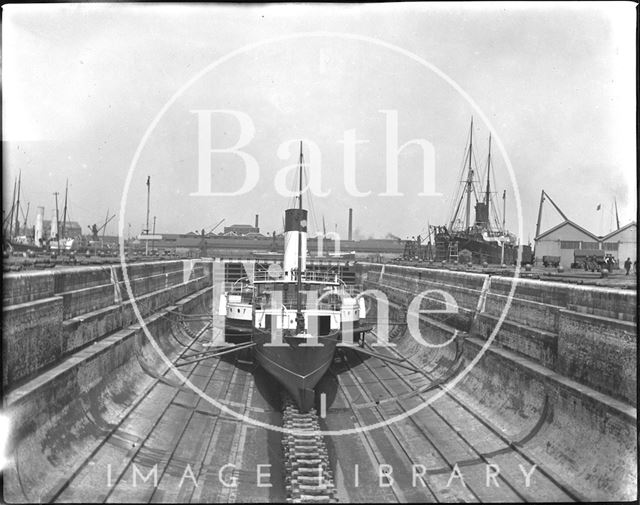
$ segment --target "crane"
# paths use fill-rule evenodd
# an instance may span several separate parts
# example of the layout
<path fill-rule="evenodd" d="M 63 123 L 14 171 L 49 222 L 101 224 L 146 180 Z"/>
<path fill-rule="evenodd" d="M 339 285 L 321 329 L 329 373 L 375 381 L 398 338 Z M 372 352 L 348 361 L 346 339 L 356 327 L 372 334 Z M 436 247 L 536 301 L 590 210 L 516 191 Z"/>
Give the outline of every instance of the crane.
<path fill-rule="evenodd" d="M 224 222 L 226 218 L 223 218 L 213 227 L 207 232 L 205 233 L 204 227 L 201 231 L 200 249 L 200 253 L 203 257 L 207 255 L 207 246 L 205 238 L 205 236 L 210 234 L 211 233 L 216 229 Z"/>
<path fill-rule="evenodd" d="M 562 217 L 565 221 L 569 221 L 567 217 L 551 198 L 543 189 L 541 192 L 541 196 L 539 206 L 538 216 L 536 226 L 536 232 L 535 237 L 537 238 L 540 233 L 541 220 L 542 214 L 542 207 L 546 197 Z"/>
<path fill-rule="evenodd" d="M 224 218 L 220 220 L 215 226 L 211 228 L 208 232 L 204 233 L 204 235 L 208 235 L 214 231 L 216 229 L 227 219 L 225 218 Z"/>
<path fill-rule="evenodd" d="M 432 233 L 431 226 L 427 223 L 427 235 L 423 238 L 420 234 L 404 241 L 405 248 L 404 246 L 403 258 L 412 260 L 417 258 L 421 260 L 433 259 L 431 241 L 431 237 Z"/>
<path fill-rule="evenodd" d="M 563 212 L 551 198 L 543 189 L 541 192 L 537 221 L 536 226 L 536 231 L 534 241 L 537 246 L 537 238 L 540 234 L 541 221 L 543 204 L 546 197 L 549 201 L 554 207 L 565 221 L 569 221 L 567 217 Z M 535 246 L 534 244 L 533 258 L 536 258 L 536 253 Z"/>
<path fill-rule="evenodd" d="M 104 240 L 104 236 L 106 231 L 106 227 L 109 222 L 114 218 L 115 218 L 115 214 L 109 218 L 109 210 L 107 210 L 107 213 L 105 218 L 105 222 L 103 226 L 101 227 L 102 233 L 102 237 Z"/>
<path fill-rule="evenodd" d="M 109 212 L 107 212 L 107 216 L 104 223 L 98 228 L 95 223 L 87 228 L 91 229 L 92 237 L 94 241 L 99 241 L 98 235 L 102 230 L 102 236 L 104 239 L 104 236 L 107 224 L 117 216 L 115 214 L 109 218 Z"/>

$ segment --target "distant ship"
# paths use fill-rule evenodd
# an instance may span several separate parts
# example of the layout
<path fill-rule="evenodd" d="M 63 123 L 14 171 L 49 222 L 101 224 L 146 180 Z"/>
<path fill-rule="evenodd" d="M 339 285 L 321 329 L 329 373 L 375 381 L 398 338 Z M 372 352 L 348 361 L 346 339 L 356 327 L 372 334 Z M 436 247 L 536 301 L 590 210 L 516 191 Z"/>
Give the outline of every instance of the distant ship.
<path fill-rule="evenodd" d="M 229 328 L 226 334 L 234 340 L 234 332 L 239 340 L 246 325 L 250 325 L 248 336 L 253 344 L 253 351 L 256 361 L 288 391 L 304 413 L 313 407 L 315 399 L 314 388 L 332 363 L 336 347 L 347 330 L 353 332 L 353 341 L 357 341 L 367 328 L 359 323 L 364 304 L 347 292 L 345 285 L 336 273 L 307 270 L 307 212 L 302 203 L 302 177 L 304 161 L 301 142 L 300 149 L 298 206 L 285 210 L 284 257 L 282 267 L 254 273 L 252 279 L 246 278 L 221 298 L 221 304 L 226 303 L 225 323 Z M 250 291 L 251 303 L 247 298 Z"/>
<path fill-rule="evenodd" d="M 5 223 L 5 235 L 4 248 L 10 251 L 23 252 L 69 251 L 77 249 L 77 238 L 66 236 L 67 226 L 68 180 L 66 187 L 62 222 L 60 222 L 58 213 L 57 198 L 58 193 L 54 193 L 56 200 L 55 212 L 52 217 L 50 228 L 50 236 L 47 240 L 44 236 L 44 207 L 37 207 L 36 222 L 31 232 L 27 226 L 28 206 L 25 214 L 20 203 L 21 187 L 21 173 L 14 188 L 13 203 L 8 217 L 9 223 Z M 25 220 L 21 231 L 19 219 L 21 212 Z M 59 224 L 63 228 L 59 235 Z"/>
<path fill-rule="evenodd" d="M 32 252 L 44 250 L 45 243 L 42 239 L 42 217 L 41 212 L 45 212 L 42 207 L 38 208 L 37 219 L 35 230 L 31 235 L 27 226 L 27 220 L 29 209 L 28 205 L 25 213 L 20 203 L 21 187 L 21 172 L 14 183 L 12 202 L 11 208 L 3 223 L 3 248 L 6 253 L 13 252 Z M 20 225 L 20 213 L 24 220 L 22 229 Z M 39 232 L 40 240 L 36 242 L 34 239 L 34 234 L 37 236 Z"/>
<path fill-rule="evenodd" d="M 503 203 L 502 220 L 500 219 L 498 206 L 492 203 L 491 180 L 491 135 L 489 139 L 489 150 L 487 159 L 486 188 L 483 193 L 476 178 L 477 169 L 474 165 L 473 140 L 473 120 L 472 118 L 468 146 L 465 151 L 463 166 L 463 175 L 466 170 L 466 177 L 461 180 L 461 194 L 456 200 L 455 210 L 447 226 L 432 226 L 430 232 L 434 239 L 436 261 L 462 261 L 467 258 L 474 263 L 505 264 L 513 264 L 517 261 L 519 244 L 516 236 L 506 230 L 504 216 L 506 196 L 506 191 L 503 192 Z M 527 245 L 523 247 L 522 263 L 531 261 L 531 247 Z M 471 223 L 471 214 L 472 198 L 475 199 L 475 220 Z M 460 213 L 463 201 L 465 204 L 464 215 Z"/>

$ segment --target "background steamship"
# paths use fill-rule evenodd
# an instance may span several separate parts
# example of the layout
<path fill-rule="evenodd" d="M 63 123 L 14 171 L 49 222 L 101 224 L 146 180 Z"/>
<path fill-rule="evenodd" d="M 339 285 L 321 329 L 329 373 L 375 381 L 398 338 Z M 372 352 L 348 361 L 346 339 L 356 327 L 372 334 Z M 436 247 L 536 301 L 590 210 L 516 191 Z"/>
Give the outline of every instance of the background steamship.
<path fill-rule="evenodd" d="M 505 222 L 506 190 L 502 194 L 502 216 L 491 190 L 492 175 L 491 146 L 491 135 L 489 139 L 489 148 L 486 166 L 486 182 L 484 192 L 477 177 L 478 170 L 473 149 L 473 118 L 472 120 L 460 178 L 460 185 L 455 200 L 455 209 L 447 226 L 431 226 L 430 233 L 434 240 L 436 261 L 471 261 L 478 264 L 486 262 L 490 264 L 513 264 L 517 261 L 519 244 L 517 237 L 506 229 Z M 531 247 L 523 244 L 522 259 L 523 264 L 531 261 Z M 472 199 L 475 212 L 475 221 L 471 221 Z"/>

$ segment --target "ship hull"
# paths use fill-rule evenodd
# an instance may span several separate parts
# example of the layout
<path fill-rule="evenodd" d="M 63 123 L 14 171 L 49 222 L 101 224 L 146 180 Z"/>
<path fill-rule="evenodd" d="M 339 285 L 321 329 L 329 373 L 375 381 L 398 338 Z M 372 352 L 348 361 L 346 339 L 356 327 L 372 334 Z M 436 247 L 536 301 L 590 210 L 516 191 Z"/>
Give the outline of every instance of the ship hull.
<path fill-rule="evenodd" d="M 243 343 L 251 340 L 252 328 L 252 316 L 253 308 L 250 297 L 243 301 L 242 298 L 247 296 L 247 293 L 243 294 L 236 294 L 230 293 L 225 295 L 225 340 L 230 343 Z"/>
<path fill-rule="evenodd" d="M 31 244 L 27 244 L 16 242 L 9 242 L 10 247 L 13 251 L 20 252 L 24 252 L 33 251 L 34 253 L 43 252 L 47 250 L 42 247 Z"/>
<path fill-rule="evenodd" d="M 238 319 L 232 318 L 225 318 L 225 341 L 233 344 L 244 343 L 251 340 L 252 324 L 251 320 Z"/>
<path fill-rule="evenodd" d="M 301 411 L 306 412 L 314 406 L 315 398 L 314 388 L 318 382 L 325 374 L 332 362 L 340 334 L 339 330 L 318 338 L 318 343 L 322 344 L 322 347 L 316 346 L 312 347 L 300 346 L 306 339 L 293 336 L 284 336 L 283 340 L 286 345 L 278 346 L 265 345 L 271 343 L 271 332 L 254 328 L 252 338 L 255 343 L 254 354 L 256 361 L 289 392 L 296 402 Z"/>
<path fill-rule="evenodd" d="M 437 254 L 435 260 L 438 261 L 449 261 L 449 245 L 458 242 L 457 250 L 459 255 L 461 251 L 466 250 L 470 251 L 472 255 L 472 262 L 478 264 L 485 262 L 492 264 L 501 264 L 502 256 L 502 246 L 496 242 L 486 241 L 481 238 L 477 238 L 463 235 L 459 236 L 454 235 L 446 238 L 436 237 L 435 241 Z M 510 244 L 505 244 L 504 251 L 504 263 L 508 265 L 512 265 L 517 261 L 518 255 L 518 246 Z M 531 248 L 528 246 L 523 246 L 522 261 L 523 264 L 531 261 Z"/>

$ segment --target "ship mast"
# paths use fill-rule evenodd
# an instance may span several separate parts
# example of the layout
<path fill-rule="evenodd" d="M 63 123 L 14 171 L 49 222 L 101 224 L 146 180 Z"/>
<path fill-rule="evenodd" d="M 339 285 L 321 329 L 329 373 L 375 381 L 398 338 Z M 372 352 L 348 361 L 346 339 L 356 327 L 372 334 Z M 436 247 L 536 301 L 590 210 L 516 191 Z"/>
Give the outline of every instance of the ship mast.
<path fill-rule="evenodd" d="M 466 189 L 467 197 L 465 213 L 465 230 L 468 230 L 470 223 L 470 219 L 471 197 L 473 178 L 472 159 L 472 146 L 473 124 L 473 116 L 471 119 L 470 140 L 468 157 L 469 155 L 468 174 L 468 178 L 466 184 Z"/>
<path fill-rule="evenodd" d="M 489 218 L 490 212 L 489 213 L 490 198 L 490 178 L 491 156 L 491 134 L 490 132 L 489 141 L 489 148 L 487 164 L 487 180 L 485 198 L 485 202 L 487 209 L 487 219 L 489 222 Z"/>
<path fill-rule="evenodd" d="M 16 198 L 15 215 L 15 225 L 14 234 L 17 236 L 19 233 L 19 226 L 20 228 L 19 220 L 20 200 L 21 178 L 21 172 L 20 170 L 19 174 L 17 190 Z"/>
<path fill-rule="evenodd" d="M 55 212 L 56 230 L 56 234 L 55 238 L 57 243 L 57 248 L 58 254 L 60 251 L 60 240 L 59 242 L 60 236 L 58 229 L 59 231 L 59 219 L 58 202 L 58 198 L 57 198 L 59 194 L 58 192 L 54 192 L 55 200 Z"/>
<path fill-rule="evenodd" d="M 296 308 L 296 329 L 299 334 L 304 330 L 304 317 L 302 313 L 301 306 L 302 276 L 302 236 L 299 232 L 298 239 L 297 287 Z M 299 210 L 302 210 L 302 177 L 303 161 L 302 140 L 300 144 L 299 171 Z"/>
<path fill-rule="evenodd" d="M 506 188 L 503 192 L 503 210 L 502 229 L 502 233 L 506 235 Z"/>
<path fill-rule="evenodd" d="M 66 228 L 67 208 L 68 186 L 68 178 L 66 182 L 65 196 L 63 214 L 62 232 L 61 234 L 62 238 L 66 238 Z"/>
<path fill-rule="evenodd" d="M 14 214 L 16 199 L 16 188 L 17 182 L 14 178 L 14 184 L 13 193 L 12 204 L 9 217 L 9 238 L 11 239 L 13 236 L 13 230 Z"/>

